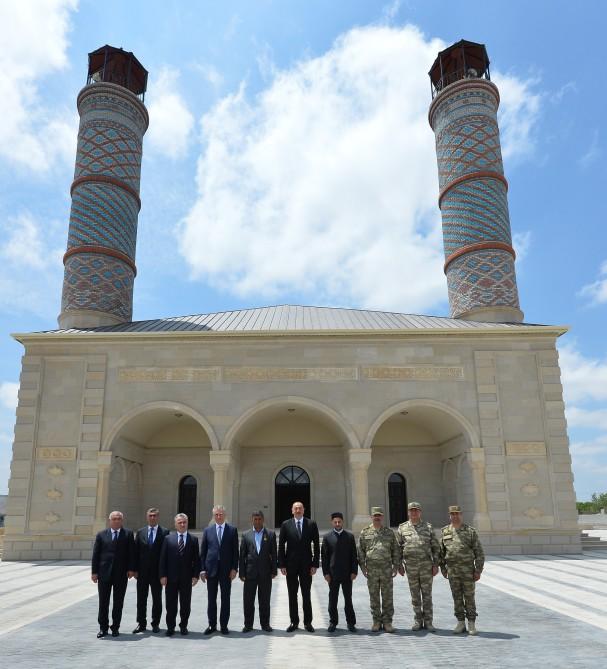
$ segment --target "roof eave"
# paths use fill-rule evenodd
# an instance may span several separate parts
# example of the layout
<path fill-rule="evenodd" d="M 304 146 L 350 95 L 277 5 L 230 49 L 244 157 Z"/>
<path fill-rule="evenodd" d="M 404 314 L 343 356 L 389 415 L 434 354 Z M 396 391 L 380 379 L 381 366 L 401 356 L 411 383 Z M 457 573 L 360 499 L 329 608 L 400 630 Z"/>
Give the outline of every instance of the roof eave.
<path fill-rule="evenodd" d="M 474 337 L 490 335 L 496 336 L 549 335 L 559 337 L 568 332 L 570 328 L 564 325 L 540 325 L 526 326 L 522 325 L 515 328 L 494 327 L 479 329 L 437 328 L 371 329 L 325 330 L 277 330 L 255 331 L 212 331 L 181 330 L 140 332 L 60 332 L 11 333 L 11 337 L 23 344 L 41 341 L 48 343 L 50 339 L 54 341 L 93 340 L 140 339 L 231 338 L 312 337 L 371 337 L 426 336 L 455 336 Z"/>

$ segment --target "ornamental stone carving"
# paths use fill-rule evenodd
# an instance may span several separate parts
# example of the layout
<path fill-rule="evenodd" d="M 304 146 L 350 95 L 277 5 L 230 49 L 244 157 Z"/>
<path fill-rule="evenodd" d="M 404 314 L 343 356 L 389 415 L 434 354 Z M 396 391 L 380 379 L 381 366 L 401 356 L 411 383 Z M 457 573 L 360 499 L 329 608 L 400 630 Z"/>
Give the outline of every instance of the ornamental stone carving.
<path fill-rule="evenodd" d="M 47 498 L 53 501 L 57 501 L 63 497 L 63 492 L 55 488 L 48 490 L 46 494 Z"/>
<path fill-rule="evenodd" d="M 65 473 L 65 470 L 61 467 L 55 464 L 52 465 L 47 468 L 47 471 L 51 476 L 56 477 L 61 475 Z"/>
<path fill-rule="evenodd" d="M 519 469 L 523 472 L 527 474 L 532 474 L 536 472 L 537 470 L 537 466 L 535 463 L 528 461 L 524 461 L 526 462 L 521 462 L 519 465 Z"/>
<path fill-rule="evenodd" d="M 539 495 L 540 489 L 538 485 L 534 483 L 527 483 L 520 487 L 521 492 L 524 496 L 531 497 L 535 497 Z"/>
<path fill-rule="evenodd" d="M 530 507 L 522 514 L 531 519 L 536 520 L 544 516 L 544 514 L 542 510 L 535 507 Z"/>
<path fill-rule="evenodd" d="M 57 522 L 61 519 L 61 516 L 53 512 L 46 513 L 45 520 L 51 525 Z"/>

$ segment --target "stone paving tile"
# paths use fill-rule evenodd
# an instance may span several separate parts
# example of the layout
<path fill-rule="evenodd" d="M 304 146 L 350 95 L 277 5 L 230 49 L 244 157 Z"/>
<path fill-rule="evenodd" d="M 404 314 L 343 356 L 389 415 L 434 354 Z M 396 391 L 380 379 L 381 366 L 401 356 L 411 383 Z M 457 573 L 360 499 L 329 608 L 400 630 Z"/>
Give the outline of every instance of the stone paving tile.
<path fill-rule="evenodd" d="M 454 624 L 451 599 L 447 582 L 439 576 L 434 583 L 435 623 L 439 629 L 437 634 L 410 632 L 411 617 L 408 590 L 403 579 L 398 577 L 395 584 L 396 634 L 374 634 L 369 631 L 371 623 L 367 590 L 362 576 L 355 582 L 354 599 L 360 631 L 354 636 L 342 627 L 334 636 L 327 633 L 327 586 L 320 576 L 314 578 L 313 596 L 315 635 L 301 630 L 290 636 L 284 631 L 288 621 L 286 582 L 281 576 L 276 580 L 272 600 L 272 623 L 276 631 L 270 635 L 257 630 L 250 634 L 242 635 L 242 584 L 235 581 L 232 596 L 231 635 L 204 637 L 202 631 L 206 625 L 206 589 L 199 584 L 194 589 L 190 636 L 167 639 L 162 635 L 130 635 L 135 623 L 135 584 L 130 582 L 126 600 L 121 637 L 96 640 L 96 597 L 90 597 L 0 637 L 3 666 L 17 669 L 82 667 L 86 669 L 157 668 L 172 664 L 176 667 L 248 668 L 327 669 L 334 667 L 386 669 L 409 667 L 483 667 L 530 669 L 550 667 L 585 668 L 603 665 L 607 654 L 607 638 L 603 629 L 584 621 L 584 597 L 589 595 L 581 590 L 579 606 L 571 617 L 524 599 L 536 597 L 533 587 L 549 587 L 552 597 L 558 599 L 559 586 L 554 579 L 567 583 L 567 564 L 580 573 L 585 568 L 596 574 L 597 590 L 601 595 L 607 576 L 607 559 L 580 559 L 569 556 L 564 560 L 542 559 L 489 561 L 486 575 L 500 585 L 501 591 L 480 580 L 477 592 L 480 634 L 476 637 L 450 634 Z M 527 565 L 531 577 L 536 564 L 541 573 L 526 589 L 521 588 L 516 597 L 507 593 L 511 579 Z M 0 566 L 0 610 L 3 597 L 2 567 L 12 564 L 3 562 Z M 497 567 L 506 570 L 511 561 L 512 568 L 504 579 L 499 580 Z M 556 566 L 549 582 L 543 577 L 550 564 Z"/>

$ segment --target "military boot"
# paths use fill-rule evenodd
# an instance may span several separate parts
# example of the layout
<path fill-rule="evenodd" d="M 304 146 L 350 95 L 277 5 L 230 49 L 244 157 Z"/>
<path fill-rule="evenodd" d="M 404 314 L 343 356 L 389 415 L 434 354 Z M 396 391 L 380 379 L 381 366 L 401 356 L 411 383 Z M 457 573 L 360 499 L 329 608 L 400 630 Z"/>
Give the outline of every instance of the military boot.
<path fill-rule="evenodd" d="M 422 624 L 420 621 L 416 620 L 415 620 L 411 628 L 413 632 L 414 631 L 420 631 L 422 628 Z"/>
<path fill-rule="evenodd" d="M 436 632 L 436 628 L 433 626 L 432 621 L 425 621 L 424 625 L 425 629 L 429 632 L 434 633 Z"/>
<path fill-rule="evenodd" d="M 381 623 L 377 621 L 374 621 L 372 625 L 371 630 L 373 632 L 379 632 L 381 627 Z"/>
<path fill-rule="evenodd" d="M 475 625 L 475 620 L 469 620 L 468 623 L 468 633 L 471 635 L 476 635 L 479 633 L 478 632 Z"/>
<path fill-rule="evenodd" d="M 392 633 L 394 632 L 394 628 L 391 622 L 384 622 L 383 627 L 384 631 L 388 633 Z"/>
<path fill-rule="evenodd" d="M 465 622 L 462 620 L 458 620 L 456 627 L 453 630 L 453 634 L 459 634 L 465 632 L 466 630 Z"/>

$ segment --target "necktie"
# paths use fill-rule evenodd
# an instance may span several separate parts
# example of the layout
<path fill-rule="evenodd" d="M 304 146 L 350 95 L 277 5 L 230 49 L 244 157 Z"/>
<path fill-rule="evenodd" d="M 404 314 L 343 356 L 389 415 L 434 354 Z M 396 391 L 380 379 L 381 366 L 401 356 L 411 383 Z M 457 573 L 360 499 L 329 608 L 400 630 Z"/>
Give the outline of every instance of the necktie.
<path fill-rule="evenodd" d="M 183 534 L 179 534 L 178 547 L 178 551 L 180 556 L 182 556 L 184 552 L 184 541 Z"/>
<path fill-rule="evenodd" d="M 113 536 L 112 541 L 116 541 L 118 537 L 118 531 L 114 530 L 113 531 Z"/>
<path fill-rule="evenodd" d="M 302 534 L 302 529 L 301 520 L 298 520 L 297 523 L 297 527 L 300 538 Z"/>
<path fill-rule="evenodd" d="M 152 545 L 154 541 L 154 533 L 153 528 L 150 528 L 149 532 L 148 541 L 149 545 Z"/>
<path fill-rule="evenodd" d="M 222 526 L 219 526 L 218 531 L 218 540 L 221 545 L 223 530 Z"/>

